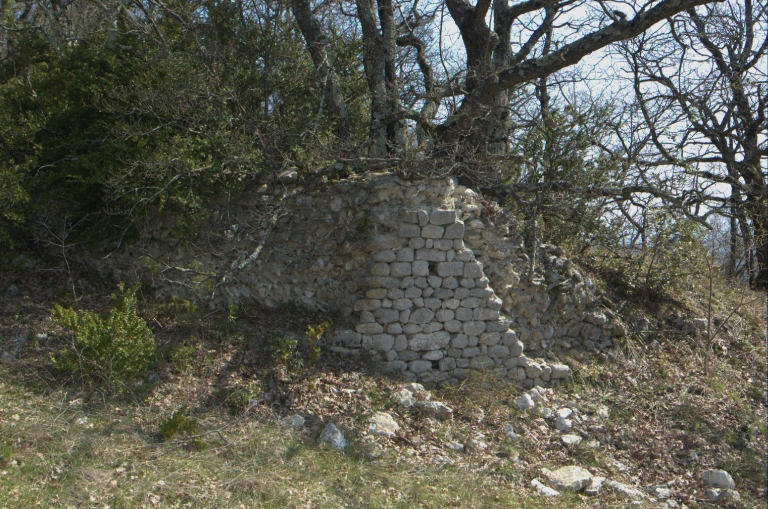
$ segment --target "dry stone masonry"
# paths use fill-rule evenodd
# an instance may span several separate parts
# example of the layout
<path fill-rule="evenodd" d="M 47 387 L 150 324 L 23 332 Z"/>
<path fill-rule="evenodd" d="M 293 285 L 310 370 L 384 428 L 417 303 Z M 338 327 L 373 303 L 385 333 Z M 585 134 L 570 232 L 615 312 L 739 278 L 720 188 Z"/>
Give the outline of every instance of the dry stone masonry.
<path fill-rule="evenodd" d="M 516 380 L 528 386 L 555 384 L 568 375 L 570 368 L 561 364 L 551 365 L 541 360 L 534 361 L 523 355 L 524 346 L 510 327 L 510 320 L 500 313 L 503 302 L 495 293 L 483 271 L 483 264 L 476 259 L 473 251 L 464 244 L 465 223 L 457 218 L 455 209 L 408 210 L 388 245 L 372 253 L 371 275 L 366 281 L 366 298 L 355 301 L 354 310 L 359 313 L 359 321 L 354 332 L 346 332 L 346 347 L 359 347 L 372 351 L 383 360 L 390 371 L 402 372 L 406 377 L 426 382 L 437 382 L 465 378 L 470 370 L 492 369 L 496 374 Z"/>
<path fill-rule="evenodd" d="M 264 186 L 249 195 L 217 204 L 196 226 L 199 234 L 192 240 L 165 215 L 154 218 L 135 244 L 102 260 L 86 259 L 102 276 L 125 281 L 142 279 L 154 288 L 159 299 L 174 297 L 204 302 L 215 308 L 252 301 L 271 307 L 289 303 L 315 310 L 336 311 L 350 323 L 333 333 L 330 346 L 342 354 L 371 350 L 390 369 L 420 381 L 440 382 L 467 376 L 472 369 L 487 369 L 526 385 L 552 385 L 567 375 L 567 367 L 558 365 L 554 353 L 562 350 L 576 356 L 609 348 L 612 336 L 624 334 L 623 327 L 595 295 L 591 284 L 555 245 L 526 246 L 518 221 L 450 177 L 407 182 L 390 173 L 308 185 L 276 183 Z"/>

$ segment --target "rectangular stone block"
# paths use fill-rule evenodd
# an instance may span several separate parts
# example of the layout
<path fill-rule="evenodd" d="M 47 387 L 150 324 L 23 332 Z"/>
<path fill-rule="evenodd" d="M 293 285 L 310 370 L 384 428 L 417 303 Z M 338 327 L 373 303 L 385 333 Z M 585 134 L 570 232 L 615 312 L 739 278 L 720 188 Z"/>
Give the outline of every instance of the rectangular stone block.
<path fill-rule="evenodd" d="M 354 310 L 359 312 L 360 311 L 372 311 L 381 308 L 381 300 L 375 299 L 362 299 L 355 302 L 354 306 Z"/>
<path fill-rule="evenodd" d="M 453 241 L 444 239 L 435 239 L 432 246 L 436 249 L 447 252 L 452 251 L 453 245 Z"/>
<path fill-rule="evenodd" d="M 407 238 L 421 237 L 421 229 L 418 225 L 414 224 L 406 223 L 401 223 L 399 229 L 398 233 L 400 237 Z"/>
<path fill-rule="evenodd" d="M 373 257 L 374 261 L 379 262 L 391 262 L 396 260 L 396 253 L 392 250 L 385 250 L 374 253 Z"/>
<path fill-rule="evenodd" d="M 470 336 L 478 336 L 485 331 L 486 323 L 477 321 L 473 321 L 464 323 L 463 328 L 464 333 Z"/>
<path fill-rule="evenodd" d="M 463 274 L 465 278 L 473 278 L 471 279 L 479 278 L 483 276 L 483 268 L 482 264 L 478 261 L 473 261 L 471 262 L 467 262 L 464 266 L 464 272 Z"/>
<path fill-rule="evenodd" d="M 452 370 L 456 368 L 456 362 L 454 358 L 452 357 L 446 357 L 441 360 L 440 359 L 439 368 L 441 371 L 445 371 Z"/>
<path fill-rule="evenodd" d="M 413 262 L 415 258 L 415 254 L 413 249 L 409 247 L 410 248 L 402 248 L 398 250 L 397 255 L 397 261 L 402 262 Z"/>
<path fill-rule="evenodd" d="M 506 332 L 509 328 L 511 323 L 509 319 L 505 318 L 500 319 L 486 322 L 486 332 Z"/>
<path fill-rule="evenodd" d="M 438 332 L 416 334 L 409 339 L 409 349 L 415 351 L 425 351 L 436 350 L 447 347 L 450 341 L 450 334 L 445 331 L 436 331 Z"/>
<path fill-rule="evenodd" d="M 406 211 L 404 215 L 404 216 L 403 220 L 408 223 L 418 224 L 418 216 L 416 211 Z"/>
<path fill-rule="evenodd" d="M 461 276 L 464 270 L 464 262 L 442 262 L 437 264 L 437 274 L 443 277 L 454 276 Z"/>
<path fill-rule="evenodd" d="M 416 259 L 425 261 L 430 262 L 444 262 L 446 258 L 445 252 L 434 249 L 426 249 L 420 249 L 416 251 Z"/>
<path fill-rule="evenodd" d="M 386 324 L 400 321 L 399 320 L 399 311 L 395 309 L 382 309 L 375 310 L 374 315 L 376 317 L 376 321 L 381 324 Z"/>
<path fill-rule="evenodd" d="M 458 239 L 463 239 L 465 230 L 465 226 L 462 221 L 458 221 L 446 227 L 443 239 L 449 239 L 453 240 Z"/>
<path fill-rule="evenodd" d="M 372 349 L 382 351 L 388 351 L 392 349 L 394 342 L 394 336 L 389 334 L 378 334 L 373 336 L 371 345 Z"/>
<path fill-rule="evenodd" d="M 501 334 L 497 332 L 487 332 L 480 335 L 480 344 L 487 346 L 492 346 L 498 344 L 501 338 Z"/>
<path fill-rule="evenodd" d="M 493 290 L 489 288 L 478 288 L 476 287 L 469 292 L 472 297 L 479 297 L 477 298 L 487 299 L 493 296 L 494 294 Z M 502 309 L 500 305 L 498 309 Z M 478 280 L 475 280 L 476 284 Z M 491 305 L 487 307 L 492 307 Z"/>
<path fill-rule="evenodd" d="M 463 349 L 462 353 L 462 357 L 465 358 L 471 358 L 480 355 L 480 349 L 477 347 L 468 347 Z"/>
<path fill-rule="evenodd" d="M 412 238 L 409 242 L 409 247 L 413 249 L 419 249 L 424 248 L 426 241 L 426 240 L 420 237 L 416 238 Z"/>
<path fill-rule="evenodd" d="M 374 276 L 385 277 L 390 275 L 390 267 L 388 263 L 378 262 L 379 263 L 374 263 L 371 269 L 371 274 Z"/>
<path fill-rule="evenodd" d="M 427 211 L 425 210 L 418 210 L 417 212 L 418 222 L 419 226 L 424 226 L 428 224 L 429 220 L 429 215 Z"/>
<path fill-rule="evenodd" d="M 474 320 L 490 321 L 498 319 L 499 315 L 499 311 L 492 310 L 484 307 L 479 307 L 474 309 L 473 316 Z"/>
<path fill-rule="evenodd" d="M 449 210 L 435 209 L 430 214 L 430 223 L 434 225 L 445 225 L 454 223 L 456 220 L 456 210 Z"/>
<path fill-rule="evenodd" d="M 432 225 L 431 224 L 421 228 L 421 237 L 427 239 L 442 239 L 444 232 L 444 227 L 440 226 Z"/>
<path fill-rule="evenodd" d="M 365 323 L 363 324 L 359 324 L 355 327 L 356 331 L 362 334 L 368 334 L 366 335 L 375 334 L 381 334 L 384 330 L 382 325 L 377 323 Z"/>
<path fill-rule="evenodd" d="M 473 313 L 471 309 L 459 307 L 455 309 L 455 315 L 456 319 L 465 322 L 472 320 Z"/>
<path fill-rule="evenodd" d="M 394 262 L 390 264 L 390 275 L 393 277 L 406 277 L 412 275 L 412 266 L 410 262 Z"/>
<path fill-rule="evenodd" d="M 384 299 L 387 295 L 387 289 L 383 288 L 377 288 L 375 289 L 371 289 L 366 291 L 366 297 L 369 299 Z"/>

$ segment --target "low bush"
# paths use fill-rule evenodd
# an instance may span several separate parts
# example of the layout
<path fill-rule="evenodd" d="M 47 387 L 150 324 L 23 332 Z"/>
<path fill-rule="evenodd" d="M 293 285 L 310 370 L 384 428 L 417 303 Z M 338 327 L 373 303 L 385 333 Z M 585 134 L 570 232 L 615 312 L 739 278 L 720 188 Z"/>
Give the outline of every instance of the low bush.
<path fill-rule="evenodd" d="M 155 358 L 155 345 L 153 335 L 147 324 L 137 313 L 137 304 L 136 293 L 138 285 L 126 289 L 122 283 L 119 286 L 121 294 L 112 298 L 116 300 L 114 307 L 104 315 L 85 310 L 79 311 L 57 305 L 52 310 L 52 320 L 74 333 L 68 345 L 57 353 L 53 360 L 56 368 L 74 375 L 81 380 L 102 382 L 108 389 L 145 374 Z"/>

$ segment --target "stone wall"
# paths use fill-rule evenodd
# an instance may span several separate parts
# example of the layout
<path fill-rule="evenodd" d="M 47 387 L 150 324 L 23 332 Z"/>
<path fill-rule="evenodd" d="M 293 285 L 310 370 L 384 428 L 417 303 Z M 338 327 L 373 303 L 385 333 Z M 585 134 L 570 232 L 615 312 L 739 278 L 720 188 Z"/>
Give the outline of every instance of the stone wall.
<path fill-rule="evenodd" d="M 491 205 L 484 207 L 483 197 L 448 178 L 408 182 L 389 174 L 302 187 L 280 183 L 264 187 L 246 198 L 219 203 L 208 218 L 196 220 L 198 234 L 192 241 L 164 216 L 153 219 L 137 243 L 107 258 L 87 261 L 103 274 L 121 280 L 143 279 L 155 288 L 159 298 L 177 297 L 205 302 L 214 307 L 253 301 L 269 306 L 292 303 L 315 310 L 339 311 L 350 323 L 333 336 L 334 347 L 346 353 L 370 349 L 393 369 L 424 381 L 466 377 L 466 369 L 493 369 L 526 385 L 550 383 L 561 373 L 544 361 L 553 351 L 568 350 L 577 355 L 609 346 L 611 336 L 623 333 L 620 323 L 596 301 L 589 284 L 557 247 L 545 245 L 538 248 L 536 269 L 529 275 L 530 262 L 516 220 Z M 528 361 L 521 349 L 540 360 Z"/>

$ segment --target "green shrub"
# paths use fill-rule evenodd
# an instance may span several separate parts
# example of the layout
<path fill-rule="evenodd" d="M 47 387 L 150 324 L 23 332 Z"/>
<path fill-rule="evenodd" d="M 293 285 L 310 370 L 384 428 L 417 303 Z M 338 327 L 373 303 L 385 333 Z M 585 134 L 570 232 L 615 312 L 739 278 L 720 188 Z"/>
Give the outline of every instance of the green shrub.
<path fill-rule="evenodd" d="M 128 381 L 145 373 L 152 363 L 155 353 L 155 345 L 152 333 L 145 321 L 137 315 L 136 304 L 136 293 L 138 285 L 126 289 L 122 283 L 118 285 L 122 295 L 117 297 L 114 307 L 106 314 L 102 315 L 85 310 L 77 311 L 56 305 L 52 311 L 52 318 L 54 322 L 74 332 L 71 343 L 54 357 L 54 363 L 57 369 L 71 373 L 82 379 L 89 380 L 96 379 L 111 388 L 117 383 Z"/>
<path fill-rule="evenodd" d="M 273 338 L 271 346 L 273 361 L 279 366 L 284 367 L 288 367 L 290 364 L 301 363 L 301 360 L 297 353 L 297 342 L 296 340 L 281 334 L 276 334 Z"/>
<path fill-rule="evenodd" d="M 313 365 L 319 358 L 322 352 L 319 341 L 328 328 L 330 323 L 324 322 L 316 326 L 308 325 L 307 329 L 308 345 L 308 355 L 307 357 L 309 365 Z"/>
<path fill-rule="evenodd" d="M 197 419 L 189 416 L 187 407 L 184 405 L 174 412 L 171 417 L 162 421 L 159 426 L 159 433 L 163 441 L 167 441 L 178 436 L 183 437 L 197 434 L 199 427 Z"/>
<path fill-rule="evenodd" d="M 215 398 L 224 406 L 234 413 L 238 414 L 243 412 L 256 402 L 260 393 L 260 386 L 255 382 L 250 382 L 246 387 L 218 388 L 214 393 Z"/>

